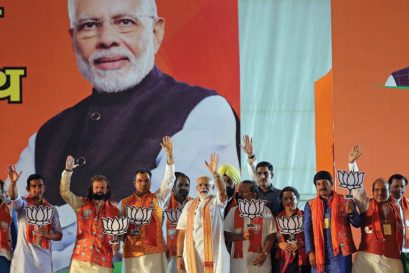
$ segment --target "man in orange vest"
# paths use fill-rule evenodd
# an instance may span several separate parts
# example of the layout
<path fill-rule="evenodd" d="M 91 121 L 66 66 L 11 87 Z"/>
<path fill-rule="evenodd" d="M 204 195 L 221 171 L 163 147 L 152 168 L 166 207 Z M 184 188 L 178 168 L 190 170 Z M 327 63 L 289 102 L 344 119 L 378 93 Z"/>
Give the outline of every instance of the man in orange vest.
<path fill-rule="evenodd" d="M 185 206 L 179 219 L 177 227 L 178 232 L 177 251 L 177 265 L 179 273 L 185 272 L 190 273 L 221 273 L 230 272 L 230 258 L 225 244 L 223 227 L 224 215 L 224 210 L 226 206 L 227 200 L 226 186 L 221 177 L 217 172 L 218 162 L 219 160 L 218 155 L 213 153 L 209 163 L 205 161 L 207 167 L 214 177 L 214 185 L 210 177 L 204 176 L 197 178 L 197 182 L 196 189 L 198 197 L 188 202 Z M 217 190 L 217 196 L 211 195 L 215 186 Z"/>
<path fill-rule="evenodd" d="M 311 265 L 311 272 L 344 273 L 350 273 L 352 269 L 352 255 L 356 250 L 353 240 L 350 224 L 355 227 L 359 227 L 359 216 L 356 210 L 355 206 L 351 200 L 346 200 L 343 195 L 339 194 L 333 190 L 333 182 L 331 174 L 326 171 L 318 171 L 314 177 L 314 183 L 317 193 L 316 198 L 310 200 L 305 204 L 304 213 L 304 227 L 305 249 Z"/>
<path fill-rule="evenodd" d="M 16 211 L 18 219 L 18 232 L 17 243 L 11 265 L 11 273 L 19 273 L 23 272 L 38 273 L 52 273 L 53 269 L 51 247 L 51 241 L 60 241 L 62 237 L 61 227 L 57 210 L 44 198 L 44 193 L 46 189 L 44 182 L 44 178 L 38 174 L 33 174 L 28 177 L 26 189 L 29 194 L 24 197 L 17 196 L 16 183 L 21 174 L 21 171 L 18 175 L 14 166 L 9 166 L 8 173 L 10 184 L 9 192 L 13 207 Z"/>
<path fill-rule="evenodd" d="M 126 216 L 130 210 L 131 214 L 139 219 L 140 223 L 129 224 L 128 233 L 124 236 L 123 243 L 123 264 L 125 273 L 167 273 L 166 247 L 163 236 L 162 227 L 163 211 L 171 195 L 171 190 L 175 181 L 173 155 L 172 141 L 170 137 L 164 137 L 161 145 L 167 154 L 167 161 L 164 178 L 158 190 L 154 193 L 150 192 L 151 182 L 151 172 L 147 169 L 137 169 L 134 179 L 135 192 L 132 195 L 121 200 L 119 206 L 121 214 Z"/>
<path fill-rule="evenodd" d="M 110 245 L 110 236 L 104 234 L 102 218 L 113 218 L 119 216 L 119 211 L 117 207 L 110 202 L 110 190 L 108 178 L 102 175 L 94 175 L 91 179 L 91 184 L 89 188 L 87 197 L 80 197 L 75 195 L 70 189 L 71 178 L 73 174 L 73 169 L 77 166 L 73 157 L 69 155 L 66 160 L 66 164 L 65 169 L 62 174 L 60 185 L 60 193 L 65 202 L 71 206 L 76 213 L 77 221 L 77 237 L 75 247 L 72 255 L 69 273 L 79 273 L 83 272 L 92 273 L 111 273 L 113 266 L 113 256 L 118 248 L 118 245 Z"/>
<path fill-rule="evenodd" d="M 167 217 L 166 224 L 166 239 L 167 245 L 168 267 L 168 273 L 177 273 L 176 258 L 177 232 L 176 227 L 177 223 L 184 206 L 192 198 L 188 196 L 190 188 L 190 181 L 189 177 L 185 174 L 181 172 L 175 172 L 176 177 L 169 202 L 165 211 Z"/>
<path fill-rule="evenodd" d="M 386 272 L 403 273 L 403 268 L 401 258 L 401 253 L 403 238 L 403 225 L 399 207 L 396 203 L 390 199 L 390 190 L 389 185 L 386 180 L 382 178 L 378 178 L 373 182 L 372 187 L 373 198 L 368 198 L 363 187 L 352 191 L 354 199 L 361 213 L 361 242 L 355 260 L 352 273 L 366 272 L 381 273 Z M 350 171 L 358 171 L 356 160 L 360 157 L 361 153 L 359 146 L 355 146 L 349 155 L 349 167 Z"/>
<path fill-rule="evenodd" d="M 7 192 L 5 188 L 5 182 L 0 179 L 0 272 L 8 273 L 10 272 L 10 268 L 12 256 L 12 253 L 16 243 L 17 229 L 17 222 L 16 215 L 14 211 L 10 206 L 10 200 Z"/>

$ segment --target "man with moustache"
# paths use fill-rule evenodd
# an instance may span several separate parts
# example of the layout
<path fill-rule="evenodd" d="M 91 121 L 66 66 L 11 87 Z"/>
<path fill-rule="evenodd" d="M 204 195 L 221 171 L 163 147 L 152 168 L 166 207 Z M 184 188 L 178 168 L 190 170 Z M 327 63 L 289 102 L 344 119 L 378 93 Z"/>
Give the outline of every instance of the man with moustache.
<path fill-rule="evenodd" d="M 119 210 L 123 216 L 129 216 L 128 211 L 133 210 L 135 215 L 142 215 L 147 223 L 138 226 L 130 222 L 127 233 L 123 240 L 123 268 L 126 273 L 167 273 L 166 247 L 162 230 L 163 213 L 171 195 L 171 191 L 175 178 L 174 172 L 173 149 L 172 141 L 170 137 L 164 137 L 161 146 L 166 151 L 167 157 L 167 163 L 164 178 L 158 190 L 152 194 L 151 190 L 151 172 L 147 169 L 139 169 L 135 171 L 134 184 L 135 192 L 131 195 L 121 200 L 119 204 Z"/>
<path fill-rule="evenodd" d="M 89 188 L 87 197 L 77 197 L 70 189 L 71 178 L 74 168 L 78 166 L 72 156 L 68 156 L 66 160 L 66 167 L 62 174 L 60 186 L 60 193 L 63 199 L 73 208 L 76 213 L 77 219 L 77 238 L 71 261 L 69 273 L 79 273 L 83 272 L 92 273 L 111 273 L 113 266 L 113 256 L 119 245 L 112 245 L 108 242 L 111 240 L 110 236 L 104 234 L 102 218 L 113 218 L 119 216 L 119 211 L 117 207 L 110 202 L 110 187 L 108 179 L 102 175 L 95 175 L 91 177 L 91 184 Z"/>
<path fill-rule="evenodd" d="M 53 269 L 51 247 L 51 241 L 61 241 L 62 235 L 58 213 L 56 209 L 44 198 L 44 193 L 46 189 L 44 183 L 44 178 L 38 174 L 33 174 L 28 177 L 26 188 L 29 194 L 24 197 L 18 196 L 17 192 L 16 185 L 21 173 L 17 174 L 15 166 L 9 166 L 8 171 L 8 175 L 10 183 L 9 192 L 12 203 L 12 207 L 16 210 L 18 221 L 18 229 L 17 244 L 11 264 L 11 273 L 20 273 L 24 272 L 37 273 L 53 273 Z M 43 219 L 37 219 L 36 215 L 45 215 L 49 208 L 52 208 L 50 223 L 45 223 L 40 227 L 28 221 L 33 220 L 45 220 Z M 27 216 L 31 208 L 31 218 Z"/>
<path fill-rule="evenodd" d="M 408 181 L 406 177 L 400 174 L 393 174 L 388 180 L 389 188 L 390 186 L 391 199 L 399 208 L 403 226 L 403 237 L 401 258 L 403 266 L 404 273 L 409 273 L 409 200 L 406 198 L 404 196 Z"/>
<path fill-rule="evenodd" d="M 255 180 L 259 187 L 258 194 L 257 198 L 263 200 L 267 201 L 267 206 L 276 217 L 281 210 L 279 197 L 281 190 L 275 188 L 272 182 L 274 175 L 273 166 L 271 163 L 264 161 L 258 163 L 254 151 L 252 140 L 251 136 L 245 135 L 243 137 L 243 143 L 241 146 L 242 150 L 247 154 L 248 158 L 247 165 L 248 171 L 250 176 Z"/>
<path fill-rule="evenodd" d="M 133 176 L 135 166 L 144 166 L 152 171 L 153 186 L 157 187 L 167 160 L 157 144 L 164 135 L 173 136 L 177 149 L 176 154 L 183 154 L 179 162 L 180 169 L 188 170 L 191 175 L 198 176 L 202 171 L 202 165 L 191 158 L 205 157 L 210 149 L 216 151 L 221 155 L 224 162 L 229 162 L 238 168 L 236 132 L 238 132 L 235 115 L 227 101 L 212 90 L 186 84 L 178 81 L 160 71 L 154 64 L 155 56 L 161 45 L 165 32 L 165 20 L 158 15 L 155 0 L 68 0 L 70 27 L 69 31 L 80 72 L 93 86 L 92 94 L 81 101 L 50 119 L 30 138 L 28 147 L 21 153 L 17 167 L 27 173 L 38 172 L 43 174 L 47 181 L 57 181 L 61 178 L 59 170 L 68 154 L 74 155 L 81 163 L 87 162 L 84 167 L 77 169 L 71 180 L 71 188 L 80 196 L 86 195 L 86 190 L 81 184 L 95 173 L 103 173 L 116 183 L 112 184 L 112 199 L 117 202 L 132 192 L 132 186 L 126 182 Z M 65 237 L 75 241 L 75 236 L 71 236 L 75 231 L 75 215 L 70 206 L 59 208 L 66 216 L 63 227 Z M 58 250 L 57 256 L 66 262 L 58 261 L 58 270 L 66 266 L 68 257 L 71 253 L 73 245 L 66 241 L 66 245 L 56 245 L 53 249 Z M 50 200 L 53 204 L 61 206 L 65 204 L 58 192 L 58 183 L 49 184 Z M 19 185 L 19 192 L 24 192 L 24 185 Z"/>
<path fill-rule="evenodd" d="M 354 263 L 352 273 L 367 272 L 377 273 L 388 272 L 404 273 L 401 258 L 401 254 L 403 239 L 403 226 L 400 209 L 396 202 L 390 199 L 390 186 L 386 180 L 382 178 L 378 178 L 373 182 L 372 187 L 373 198 L 368 198 L 363 187 L 352 191 L 354 199 L 361 213 L 361 241 Z M 360 147 L 356 144 L 349 155 L 349 167 L 350 171 L 358 171 L 358 167 L 356 161 L 361 155 Z"/>
<path fill-rule="evenodd" d="M 166 240 L 167 246 L 168 268 L 168 273 L 177 273 L 176 256 L 177 234 L 176 226 L 184 206 L 192 198 L 188 196 L 190 188 L 190 181 L 189 177 L 185 174 L 181 172 L 175 172 L 175 176 L 176 178 L 173 187 L 170 199 L 165 211 L 167 217 L 166 224 Z"/>
<path fill-rule="evenodd" d="M 359 227 L 359 216 L 352 200 L 346 200 L 344 196 L 333 191 L 333 182 L 331 174 L 326 171 L 318 171 L 314 177 L 314 184 L 317 192 L 317 196 L 306 203 L 304 210 L 304 226 L 305 248 L 311 267 L 311 272 L 344 273 L 350 273 L 352 269 L 352 255 L 356 250 L 353 240 L 350 224 L 355 227 Z"/>
<path fill-rule="evenodd" d="M 208 273 L 212 272 L 217 273 L 221 273 L 230 272 L 229 255 L 226 248 L 223 229 L 224 209 L 227 201 L 226 186 L 217 172 L 219 159 L 217 154 L 212 153 L 209 162 L 205 161 L 206 166 L 213 176 L 214 180 L 214 184 L 210 177 L 205 176 L 201 176 L 197 178 L 196 190 L 198 197 L 188 202 L 185 206 L 183 210 L 177 226 L 178 233 L 177 250 L 177 267 L 179 273 L 187 272 L 188 273 Z M 211 194 L 216 186 L 217 192 L 216 196 Z"/>

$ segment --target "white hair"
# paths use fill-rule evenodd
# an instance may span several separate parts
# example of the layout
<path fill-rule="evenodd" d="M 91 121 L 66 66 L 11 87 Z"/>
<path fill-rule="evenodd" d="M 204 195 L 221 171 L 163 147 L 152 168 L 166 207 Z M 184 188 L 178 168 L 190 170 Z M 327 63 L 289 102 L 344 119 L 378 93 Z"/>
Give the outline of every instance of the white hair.
<path fill-rule="evenodd" d="M 78 66 L 81 73 L 87 80 L 91 82 L 96 90 L 100 92 L 113 93 L 120 92 L 132 87 L 140 83 L 152 69 L 154 65 L 154 50 L 153 39 L 148 39 L 149 42 L 145 51 L 141 52 L 141 55 L 136 57 L 129 49 L 117 47 L 103 50 L 103 49 L 96 51 L 90 56 L 88 60 L 84 60 L 78 51 L 77 47 L 74 44 L 74 48 Z M 125 68 L 117 70 L 101 70 L 95 67 L 94 63 L 97 58 L 104 57 L 114 56 L 119 55 L 127 57 L 130 63 L 130 68 Z"/>
<path fill-rule="evenodd" d="M 76 21 L 75 15 L 75 11 L 76 1 L 80 1 L 78 0 L 68 0 L 68 13 L 70 24 L 70 28 L 74 28 L 75 24 L 75 19 Z M 148 9 L 148 14 L 145 14 L 155 17 L 157 17 L 157 9 L 156 0 L 139 0 L 145 2 L 147 2 L 149 6 L 148 5 L 149 11 Z"/>

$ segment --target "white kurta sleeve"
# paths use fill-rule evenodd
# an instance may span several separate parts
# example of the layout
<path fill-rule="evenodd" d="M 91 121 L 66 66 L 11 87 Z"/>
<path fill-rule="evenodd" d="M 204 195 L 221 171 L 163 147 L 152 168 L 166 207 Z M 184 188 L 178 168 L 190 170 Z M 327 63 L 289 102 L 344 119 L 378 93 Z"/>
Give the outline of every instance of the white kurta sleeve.
<path fill-rule="evenodd" d="M 174 164 L 170 165 L 166 164 L 164 176 L 159 188 L 155 193 L 155 194 L 159 201 L 161 207 L 164 208 L 170 197 L 173 185 L 175 181 L 174 166 Z"/>
<path fill-rule="evenodd" d="M 352 194 L 355 202 L 358 208 L 360 213 L 363 213 L 367 211 L 369 207 L 370 199 L 367 197 L 366 192 L 364 188 L 364 186 L 360 187 L 362 188 L 352 190 Z M 355 172 L 359 171 L 358 166 L 356 162 L 352 163 L 349 163 L 349 171 L 355 171 Z"/>
<path fill-rule="evenodd" d="M 176 229 L 179 230 L 186 230 L 188 215 L 188 210 L 190 207 L 192 203 L 192 200 L 187 203 L 186 204 L 183 209 L 179 219 L 177 225 Z"/>
<path fill-rule="evenodd" d="M 209 158 L 211 152 L 216 152 L 219 156 L 220 162 L 228 163 L 237 168 L 239 167 L 236 140 L 236 121 L 232 110 L 230 106 L 224 98 L 220 96 L 211 96 L 201 101 L 190 113 L 181 131 L 172 136 L 174 149 L 173 153 L 175 162 L 179 165 L 176 171 L 184 172 L 193 179 L 208 172 L 203 161 Z M 152 170 L 153 181 L 161 177 L 163 168 L 166 163 L 166 153 L 162 150 L 156 158 L 157 164 L 157 168 Z"/>
<path fill-rule="evenodd" d="M 224 223 L 224 231 L 232 233 L 235 233 L 234 222 L 234 214 L 236 210 L 239 207 L 233 207 L 229 212 L 226 217 Z"/>

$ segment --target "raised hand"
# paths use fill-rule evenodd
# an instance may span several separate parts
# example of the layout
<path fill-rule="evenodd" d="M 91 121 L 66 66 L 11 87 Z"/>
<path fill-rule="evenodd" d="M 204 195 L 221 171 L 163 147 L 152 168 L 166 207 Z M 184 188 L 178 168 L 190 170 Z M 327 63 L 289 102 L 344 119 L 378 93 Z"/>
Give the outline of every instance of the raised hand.
<path fill-rule="evenodd" d="M 21 175 L 22 173 L 22 171 L 21 170 L 18 174 L 14 165 L 9 165 L 7 169 L 8 171 L 8 176 L 10 180 L 11 183 L 14 184 L 15 184 Z"/>
<path fill-rule="evenodd" d="M 68 155 L 66 160 L 66 164 L 65 169 L 67 171 L 71 171 L 75 168 L 79 166 L 79 164 L 75 164 L 75 160 L 73 156 L 69 155 Z"/>
<path fill-rule="evenodd" d="M 347 201 L 346 199 L 345 206 L 345 212 L 350 215 L 352 215 L 354 211 L 354 205 L 353 200 L 349 199 Z"/>
<path fill-rule="evenodd" d="M 208 169 L 213 175 L 217 175 L 217 171 L 219 159 L 218 155 L 216 153 L 212 153 L 209 162 L 205 161 L 205 164 Z"/>
<path fill-rule="evenodd" d="M 355 162 L 361 155 L 362 154 L 360 150 L 360 146 L 359 145 L 355 145 L 352 149 L 350 153 L 349 154 L 348 158 L 348 162 L 351 163 Z"/>
<path fill-rule="evenodd" d="M 247 155 L 249 157 L 254 155 L 254 151 L 252 142 L 252 138 L 250 136 L 246 135 L 244 135 L 243 138 L 243 144 L 240 145 L 241 148 Z"/>
<path fill-rule="evenodd" d="M 170 164 L 168 165 L 173 164 L 173 148 L 172 139 L 168 136 L 164 136 L 166 137 L 163 137 L 161 145 L 162 149 L 164 149 L 167 155 L 167 163 Z"/>

